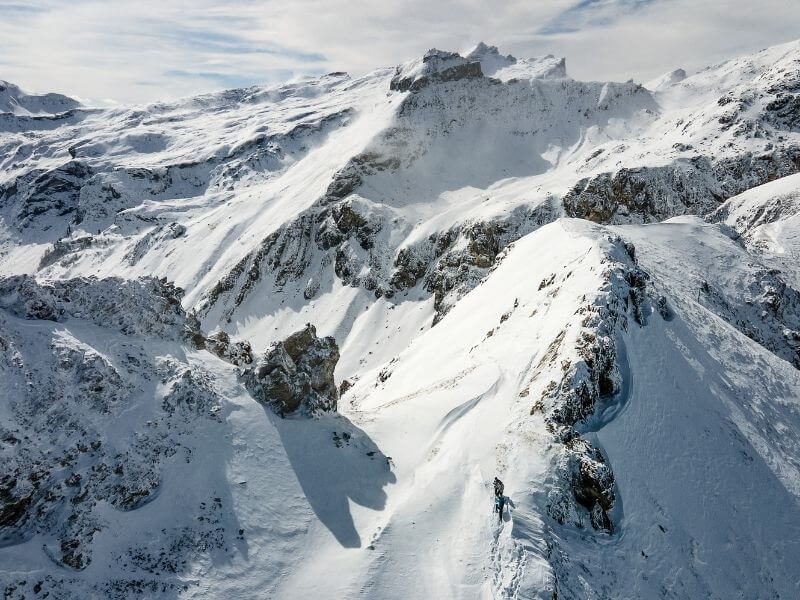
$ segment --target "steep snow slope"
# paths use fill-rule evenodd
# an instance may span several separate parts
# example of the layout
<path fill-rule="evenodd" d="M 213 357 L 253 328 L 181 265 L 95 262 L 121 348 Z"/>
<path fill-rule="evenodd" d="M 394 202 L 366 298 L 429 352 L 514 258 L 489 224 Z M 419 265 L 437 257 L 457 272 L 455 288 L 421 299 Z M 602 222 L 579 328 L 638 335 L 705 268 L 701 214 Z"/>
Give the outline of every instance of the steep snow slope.
<path fill-rule="evenodd" d="M 602 273 L 610 251 L 604 230 L 569 221 L 552 224 L 519 241 L 488 280 L 463 299 L 436 328 L 419 338 L 389 368 L 390 378 L 373 389 L 373 380 L 362 381 L 350 392 L 362 418 L 381 422 L 373 426 L 387 454 L 418 457 L 411 490 L 399 512 L 384 526 L 376 548 L 387 556 L 373 572 L 375 589 L 395 589 L 394 598 L 412 589 L 411 596 L 478 597 L 480 589 L 489 597 L 563 597 L 730 597 L 795 596 L 800 580 L 794 565 L 800 553 L 799 457 L 796 440 L 784 437 L 800 425 L 799 376 L 796 368 L 746 337 L 694 297 L 711 265 L 718 265 L 710 280 L 731 299 L 754 275 L 747 254 L 714 227 L 693 223 L 618 229 L 618 233 L 632 242 L 654 289 L 670 298 L 667 320 L 647 306 L 642 327 L 632 320 L 616 331 L 620 380 L 617 395 L 600 402 L 600 416 L 579 427 L 590 442 L 600 445 L 615 474 L 615 531 L 608 535 L 560 529 L 552 517 L 563 484 L 547 466 L 560 463 L 568 451 L 550 436 L 537 414 L 548 411 L 547 390 L 564 375 L 560 371 L 581 358 L 570 346 L 579 343 L 573 316 L 605 282 Z M 498 531 L 486 513 L 489 481 L 494 473 L 505 473 L 506 487 L 526 491 L 514 498 L 511 523 Z M 432 567 L 423 578 L 413 569 L 420 561 Z M 394 412 L 405 426 L 398 429 L 389 416 Z M 544 391 L 545 401 L 528 416 Z M 574 515 L 587 528 L 587 516 Z"/>
<path fill-rule="evenodd" d="M 800 596 L 800 446 L 800 298 L 795 243 L 800 137 L 796 119 L 800 42 L 723 63 L 686 78 L 677 71 L 652 84 L 580 82 L 568 78 L 563 58 L 516 59 L 482 43 L 464 55 L 433 50 L 417 60 L 356 79 L 338 73 L 272 88 L 249 88 L 148 106 L 103 110 L 75 107 L 48 115 L 0 114 L 0 449 L 0 577 L 7 597 L 214 597 L 693 598 Z M 491 479 L 503 478 L 510 506 L 501 523 L 491 512 Z"/>

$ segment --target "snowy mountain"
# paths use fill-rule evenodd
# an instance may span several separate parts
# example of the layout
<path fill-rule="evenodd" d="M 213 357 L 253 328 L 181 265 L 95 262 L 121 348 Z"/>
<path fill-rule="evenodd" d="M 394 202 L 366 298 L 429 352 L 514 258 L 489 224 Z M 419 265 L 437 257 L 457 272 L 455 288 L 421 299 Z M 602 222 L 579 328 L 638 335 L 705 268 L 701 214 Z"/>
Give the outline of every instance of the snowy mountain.
<path fill-rule="evenodd" d="M 800 42 L 792 42 L 687 75 L 681 68 L 647 84 L 574 81 L 556 56 L 518 59 L 482 42 L 463 55 L 433 49 L 420 58 L 355 79 L 341 72 L 269 88 L 255 87 L 142 106 L 92 110 L 60 95 L 30 96 L 0 81 L 0 580 L 7 598 L 221 598 L 800 598 L 800 249 Z M 498 522 L 490 483 L 496 475 L 504 481 L 508 507 Z"/>
<path fill-rule="evenodd" d="M 54 115 L 77 108 L 82 105 L 76 100 L 62 94 L 50 93 L 42 95 L 28 94 L 15 85 L 5 81 L 0 80 L 0 113 L 11 113 L 16 116 Z"/>

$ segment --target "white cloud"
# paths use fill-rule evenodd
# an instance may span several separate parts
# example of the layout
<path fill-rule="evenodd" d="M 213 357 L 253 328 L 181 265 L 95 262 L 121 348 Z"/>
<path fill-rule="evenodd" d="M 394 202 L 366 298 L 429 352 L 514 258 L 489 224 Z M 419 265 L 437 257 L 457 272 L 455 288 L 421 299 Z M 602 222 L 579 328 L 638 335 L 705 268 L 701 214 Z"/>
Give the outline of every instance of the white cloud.
<path fill-rule="evenodd" d="M 501 49 L 522 57 L 550 53 L 566 57 L 570 74 L 580 79 L 647 79 L 678 66 L 691 69 L 797 37 L 800 3 L 783 0 L 571 0 L 524 1 L 510 0 L 503 5 L 485 0 L 450 1 L 410 0 L 377 3 L 372 0 L 231 0 L 224 4 L 203 0 L 115 2 L 107 0 L 42 0 L 31 2 L 0 0 L 0 76 L 34 91 L 59 91 L 84 97 L 129 102 L 148 101 L 249 84 L 278 82 L 298 75 L 343 70 L 358 74 L 413 58 L 431 47 L 461 50 L 481 40 L 499 45 Z"/>

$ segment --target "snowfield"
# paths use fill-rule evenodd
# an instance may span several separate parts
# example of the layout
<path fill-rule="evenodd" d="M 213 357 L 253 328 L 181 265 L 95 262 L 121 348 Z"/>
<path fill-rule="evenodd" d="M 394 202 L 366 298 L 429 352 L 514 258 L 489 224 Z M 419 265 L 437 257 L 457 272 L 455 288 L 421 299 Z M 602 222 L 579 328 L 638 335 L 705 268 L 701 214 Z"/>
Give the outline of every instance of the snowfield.
<path fill-rule="evenodd" d="M 679 68 L 647 84 L 574 81 L 557 57 L 518 59 L 482 43 L 463 55 L 433 49 L 420 58 L 355 79 L 341 72 L 271 88 L 256 87 L 143 106 L 95 110 L 58 93 L 35 97 L 0 81 L 0 582 L 6 598 L 458 598 L 512 599 L 799 598 L 800 578 L 800 42 L 789 43 L 689 74 Z M 504 514 L 492 512 L 494 476 L 505 481 Z"/>

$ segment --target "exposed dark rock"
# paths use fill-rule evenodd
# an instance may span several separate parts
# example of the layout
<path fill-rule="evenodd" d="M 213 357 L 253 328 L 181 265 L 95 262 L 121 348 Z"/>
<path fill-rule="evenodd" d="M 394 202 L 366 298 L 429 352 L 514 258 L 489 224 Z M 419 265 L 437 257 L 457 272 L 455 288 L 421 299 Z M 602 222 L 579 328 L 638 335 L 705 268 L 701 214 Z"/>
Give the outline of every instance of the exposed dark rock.
<path fill-rule="evenodd" d="M 483 78 L 480 61 L 462 58 L 458 53 L 441 51 L 432 48 L 423 56 L 421 69 L 407 74 L 403 66 L 397 68 L 395 75 L 390 83 L 390 90 L 403 92 L 407 91 L 416 92 L 434 83 L 471 79 Z"/>
<path fill-rule="evenodd" d="M 658 297 L 656 307 L 658 311 L 662 318 L 666 321 L 671 321 L 674 317 L 674 313 L 668 302 L 667 298 L 663 295 Z"/>
<path fill-rule="evenodd" d="M 348 201 L 334 205 L 320 214 L 317 220 L 320 222 L 314 238 L 321 249 L 326 250 L 337 246 L 346 240 L 355 237 L 362 249 L 369 250 L 374 246 L 375 235 L 381 230 L 382 224 L 380 220 L 363 216 Z"/>
<path fill-rule="evenodd" d="M 251 364 L 253 360 L 251 345 L 248 341 L 244 340 L 232 343 L 228 334 L 222 330 L 218 330 L 208 335 L 205 339 L 205 348 L 217 356 L 238 366 L 243 366 Z"/>
<path fill-rule="evenodd" d="M 313 277 L 310 277 L 304 289 L 303 295 L 306 300 L 313 299 L 318 293 L 320 288 L 320 284 L 318 280 Z"/>
<path fill-rule="evenodd" d="M 340 397 L 346 393 L 354 384 L 350 380 L 346 379 L 343 379 L 339 387 L 339 393 Z"/>
<path fill-rule="evenodd" d="M 301 409 L 306 414 L 313 414 L 319 411 L 335 411 L 340 393 L 335 384 L 333 374 L 340 355 L 334 337 L 317 338 L 314 326 L 309 324 L 285 340 L 273 344 L 253 366 L 244 370 L 241 375 L 242 382 L 254 398 L 283 416 Z"/>
<path fill-rule="evenodd" d="M 67 255 L 81 251 L 90 248 L 94 242 L 94 237 L 90 235 L 73 238 L 57 240 L 52 247 L 46 250 L 41 259 L 38 268 L 40 270 L 57 262 Z"/>
<path fill-rule="evenodd" d="M 425 275 L 429 265 L 429 257 L 421 254 L 416 251 L 420 247 L 405 247 L 400 249 L 394 263 L 394 270 L 389 283 L 399 290 L 409 289 L 415 286 L 420 279 Z M 430 241 L 432 242 L 437 238 L 433 237 Z"/>
<path fill-rule="evenodd" d="M 585 511 L 593 528 L 609 532 L 614 530 L 609 512 L 615 501 L 613 472 L 599 451 L 579 435 L 592 423 L 599 407 L 623 400 L 617 397 L 622 387 L 622 376 L 619 364 L 619 330 L 627 330 L 630 316 L 640 326 L 646 324 L 651 302 L 647 289 L 648 275 L 638 265 L 634 246 L 619 237 L 609 237 L 603 277 L 606 282 L 600 295 L 594 302 L 579 309 L 575 316 L 581 319 L 581 329 L 575 348 L 579 360 L 563 360 L 560 366 L 563 375 L 559 381 L 551 381 L 544 391 L 544 395 L 534 403 L 531 414 L 543 412 L 548 429 L 564 447 L 559 470 L 562 485 L 552 492 L 548 500 L 548 511 L 560 524 L 571 522 L 580 525 L 583 519 L 570 497 Z M 567 331 L 562 331 L 543 354 L 538 366 L 555 365 Z M 553 284 L 553 278 L 543 281 L 546 287 Z"/>
<path fill-rule="evenodd" d="M 771 122 L 779 126 L 792 130 L 800 128 L 800 94 L 787 94 L 780 95 L 766 106 L 767 115 Z"/>
<path fill-rule="evenodd" d="M 682 160 L 663 167 L 624 168 L 614 173 L 605 173 L 580 180 L 563 198 L 564 210 L 568 216 L 582 218 L 601 223 L 640 222 L 655 222 L 683 214 L 704 215 L 718 208 L 721 202 L 748 189 L 787 175 L 800 171 L 800 148 L 791 147 L 756 157 L 749 154 L 733 158 L 714 161 L 706 157 L 697 157 L 688 161 Z"/>
<path fill-rule="evenodd" d="M 613 506 L 615 499 L 613 474 L 599 451 L 586 441 L 580 438 L 574 438 L 568 445 L 571 456 L 571 481 L 573 493 L 576 501 L 588 511 L 591 524 L 593 528 L 610 532 L 614 529 L 608 513 Z"/>
<path fill-rule="evenodd" d="M 49 289 L 42 286 L 32 277 L 27 275 L 20 275 L 0 280 L 0 307 L 21 318 L 36 320 L 43 320 L 58 321 L 62 319 L 66 311 L 62 304 Z"/>
<path fill-rule="evenodd" d="M 81 188 L 94 174 L 94 169 L 84 162 L 73 160 L 51 170 L 32 170 L 6 184 L 0 185 L 0 206 L 13 205 L 13 213 L 14 222 L 23 228 L 29 226 L 32 220 L 45 213 L 54 213 L 59 216 L 74 213 L 77 207 Z"/>

